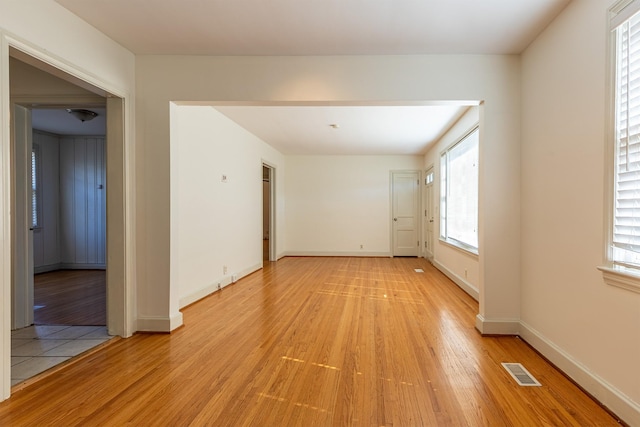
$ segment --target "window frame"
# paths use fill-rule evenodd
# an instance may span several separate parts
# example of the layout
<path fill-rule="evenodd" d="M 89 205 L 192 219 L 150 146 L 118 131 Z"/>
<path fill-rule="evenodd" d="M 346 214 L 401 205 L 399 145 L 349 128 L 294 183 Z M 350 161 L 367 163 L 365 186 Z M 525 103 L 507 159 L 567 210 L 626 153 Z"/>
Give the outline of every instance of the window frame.
<path fill-rule="evenodd" d="M 30 192 L 31 196 L 30 199 L 31 203 L 30 210 L 30 228 L 35 231 L 42 228 L 42 199 L 41 192 L 42 194 L 41 163 L 41 157 L 40 148 L 38 144 L 33 143 L 31 148 L 30 171 Z M 33 182 L 34 172 L 35 174 L 35 187 L 34 189 Z M 35 202 L 35 213 L 34 210 L 34 200 Z M 36 222 L 32 221 L 35 217 Z M 35 164 L 35 172 L 34 169 L 34 162 Z"/>
<path fill-rule="evenodd" d="M 449 180 L 449 167 L 448 156 L 450 152 L 475 133 L 477 132 L 478 156 L 477 162 L 478 176 L 478 185 L 477 194 L 479 199 L 479 149 L 480 140 L 479 123 L 475 123 L 470 129 L 465 132 L 456 140 L 440 152 L 439 164 L 440 170 L 439 200 L 440 204 L 439 209 L 439 239 L 441 242 L 463 251 L 477 256 L 479 253 L 479 238 L 478 241 L 478 246 L 474 246 L 466 242 L 450 237 L 447 224 L 447 208 L 449 204 L 447 201 Z M 479 234 L 479 200 L 476 203 L 476 233 Z M 443 158 L 447 155 L 447 163 L 443 167 Z"/>
<path fill-rule="evenodd" d="M 631 266 L 614 258 L 614 231 L 616 216 L 618 161 L 618 142 L 617 91 L 618 83 L 617 78 L 618 56 L 618 28 L 625 22 L 640 12 L 640 0 L 620 0 L 609 9 L 608 41 L 607 94 L 608 92 L 606 130 L 607 128 L 605 166 L 606 175 L 605 184 L 605 224 L 604 261 L 603 265 L 596 267 L 602 272 L 604 282 L 609 285 L 614 286 L 634 292 L 640 293 L 640 266 Z"/>

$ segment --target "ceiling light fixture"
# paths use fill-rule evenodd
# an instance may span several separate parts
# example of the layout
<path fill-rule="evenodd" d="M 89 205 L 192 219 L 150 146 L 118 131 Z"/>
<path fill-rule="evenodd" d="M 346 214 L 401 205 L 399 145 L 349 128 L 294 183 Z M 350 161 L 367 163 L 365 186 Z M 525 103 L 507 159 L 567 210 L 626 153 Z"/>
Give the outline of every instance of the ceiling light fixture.
<path fill-rule="evenodd" d="M 337 124 L 330 124 L 329 126 L 334 129 L 338 129 L 339 127 L 339 125 Z"/>
<path fill-rule="evenodd" d="M 89 110 L 83 109 L 67 109 L 66 111 L 76 118 L 82 122 L 89 121 L 93 119 L 98 116 L 98 113 Z"/>

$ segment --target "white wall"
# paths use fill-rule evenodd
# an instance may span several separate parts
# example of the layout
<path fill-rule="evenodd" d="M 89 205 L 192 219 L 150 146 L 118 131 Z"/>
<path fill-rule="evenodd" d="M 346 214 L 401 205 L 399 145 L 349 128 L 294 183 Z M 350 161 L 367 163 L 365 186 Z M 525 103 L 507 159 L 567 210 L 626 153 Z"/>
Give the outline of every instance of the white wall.
<path fill-rule="evenodd" d="M 0 0 L 0 89 L 0 205 L 0 280 L 2 296 L 0 323 L 1 346 L 0 351 L 0 399 L 8 398 L 10 391 L 10 299 L 11 288 L 9 211 L 11 190 L 10 169 L 9 52 L 9 46 L 16 47 L 99 87 L 124 98 L 128 109 L 125 116 L 125 127 L 127 131 L 125 151 L 130 159 L 132 142 L 133 116 L 133 100 L 129 97 L 134 93 L 135 64 L 133 55 L 128 51 L 59 5 L 53 0 L 34 0 L 26 2 L 7 0 Z M 135 227 L 128 212 L 128 229 L 133 236 L 124 236 L 128 246 L 127 254 L 129 258 L 127 280 L 132 281 L 131 268 L 136 265 L 131 243 L 135 236 Z M 129 191 L 126 195 L 128 210 L 135 211 L 135 197 Z M 125 181 L 127 186 L 131 186 L 132 175 L 129 162 Z"/>
<path fill-rule="evenodd" d="M 178 286 L 181 307 L 194 301 L 230 283 L 234 275 L 239 278 L 262 267 L 263 233 L 263 175 L 262 166 L 265 161 L 276 169 L 276 199 L 278 225 L 282 226 L 284 217 L 282 201 L 285 195 L 284 184 L 285 168 L 284 157 L 274 149 L 211 107 L 173 105 L 171 111 L 171 149 L 172 153 L 171 176 L 171 234 L 172 238 L 171 277 L 172 286 Z M 282 246 L 284 228 L 276 227 L 276 245 L 278 252 Z M 227 182 L 222 182 L 222 175 L 226 176 Z"/>
<path fill-rule="evenodd" d="M 106 191 L 105 138 L 101 136 L 61 136 L 60 141 L 60 235 L 61 268 L 84 269 L 97 268 L 106 268 Z"/>
<path fill-rule="evenodd" d="M 479 178 L 483 189 L 480 196 L 480 244 L 485 250 L 480 271 L 480 311 L 479 328 L 488 333 L 511 332 L 519 317 L 520 237 L 519 163 L 520 155 L 520 60 L 518 56 L 480 55 L 427 55 L 421 56 L 259 57 L 137 56 L 136 61 L 137 85 L 137 168 L 139 172 L 137 222 L 141 238 L 137 243 L 139 285 L 138 306 L 140 316 L 169 321 L 179 318 L 179 289 L 169 284 L 171 244 L 170 225 L 171 197 L 169 193 L 171 162 L 169 112 L 171 101 L 233 102 L 260 104 L 346 101 L 365 104 L 372 101 L 383 102 L 462 100 L 483 100 L 484 104 L 482 116 L 484 140 L 480 155 L 482 164 L 486 165 Z"/>
<path fill-rule="evenodd" d="M 61 269 L 102 269 L 106 267 L 106 206 L 105 141 L 104 137 L 70 136 L 59 136 L 34 130 L 34 145 L 38 144 L 41 155 L 41 226 L 34 231 L 34 269 L 36 273 Z"/>
<path fill-rule="evenodd" d="M 480 275 L 480 267 L 479 256 L 454 247 L 440 240 L 440 181 L 441 177 L 440 164 L 440 156 L 448 148 L 458 141 L 470 130 L 480 122 L 480 106 L 473 106 L 445 133 L 439 141 L 431 147 L 424 157 L 424 169 L 434 166 L 434 189 L 433 193 L 434 215 L 434 235 L 433 264 L 475 298 L 479 299 Z M 484 165 L 480 165 L 481 170 Z"/>
<path fill-rule="evenodd" d="M 523 85 L 522 188 L 522 334 L 555 363 L 631 425 L 640 425 L 640 295 L 606 285 L 596 267 L 602 265 L 605 242 L 604 227 L 604 191 L 606 132 L 607 9 L 614 1 L 574 1 L 525 52 L 522 59 Z"/>
<path fill-rule="evenodd" d="M 290 255 L 332 255 L 391 256 L 390 170 L 422 170 L 422 160 L 420 156 L 287 156 L 286 202 L 287 222 L 286 252 Z"/>

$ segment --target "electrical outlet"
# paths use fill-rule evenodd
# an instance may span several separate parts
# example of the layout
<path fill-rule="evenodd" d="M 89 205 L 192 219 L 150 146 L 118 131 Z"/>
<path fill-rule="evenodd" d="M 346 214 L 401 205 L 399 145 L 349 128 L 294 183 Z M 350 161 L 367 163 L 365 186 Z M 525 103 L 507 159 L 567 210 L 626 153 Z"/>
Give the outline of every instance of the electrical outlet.
<path fill-rule="evenodd" d="M 226 265 L 224 265 L 223 268 L 223 275 L 227 275 L 228 271 L 228 269 Z"/>
<path fill-rule="evenodd" d="M 464 269 L 464 273 L 465 279 L 468 277 L 468 273 L 467 269 Z"/>
<path fill-rule="evenodd" d="M 360 247 L 360 249 L 363 249 L 364 245 L 361 244 Z"/>
<path fill-rule="evenodd" d="M 220 290 L 221 290 L 221 283 L 217 283 L 217 289 Z"/>
<path fill-rule="evenodd" d="M 227 183 L 227 181 L 228 179 L 226 174 L 223 174 L 221 177 L 221 182 L 226 183 Z"/>

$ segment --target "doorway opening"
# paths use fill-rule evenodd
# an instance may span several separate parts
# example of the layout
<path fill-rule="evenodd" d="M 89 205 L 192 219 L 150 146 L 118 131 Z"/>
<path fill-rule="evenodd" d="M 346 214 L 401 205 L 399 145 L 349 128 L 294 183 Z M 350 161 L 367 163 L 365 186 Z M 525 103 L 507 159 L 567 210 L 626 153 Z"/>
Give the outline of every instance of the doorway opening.
<path fill-rule="evenodd" d="M 263 262 L 276 261 L 275 244 L 274 199 L 275 201 L 275 168 L 263 162 L 262 166 L 263 200 L 263 254 L 262 258 Z"/>
<path fill-rule="evenodd" d="M 105 155 L 106 109 L 103 105 L 97 108 L 92 106 L 61 108 L 31 108 L 32 123 L 31 186 L 31 205 L 32 231 L 31 250 L 33 254 L 34 290 L 33 325 L 106 326 L 106 168 Z M 78 117 L 72 115 L 69 111 L 84 113 Z"/>
<path fill-rule="evenodd" d="M 123 215 L 123 206 L 114 205 L 113 218 L 107 219 L 107 183 L 115 180 L 107 170 L 109 150 L 114 161 L 124 149 L 122 99 L 109 100 L 105 92 L 86 83 L 80 86 L 76 78 L 52 67 L 14 48 L 10 48 L 11 158 L 8 165 L 11 172 L 11 204 L 13 211 L 11 250 L 11 386 L 16 385 L 54 366 L 107 341 L 114 335 L 124 335 L 124 322 L 107 312 L 107 299 L 114 305 L 108 309 L 125 316 L 123 299 L 125 282 L 118 277 L 124 265 L 116 256 L 115 271 L 107 270 L 107 232 L 121 232 L 122 228 L 109 225 Z M 122 237 L 118 236 L 119 243 L 108 250 L 124 254 Z M 121 200 L 123 193 L 123 186 L 113 185 L 111 189 Z M 90 111 L 78 116 L 66 110 L 80 109 Z M 107 120 L 107 111 L 116 113 L 111 120 Z M 112 146 L 107 148 L 107 132 Z"/>

